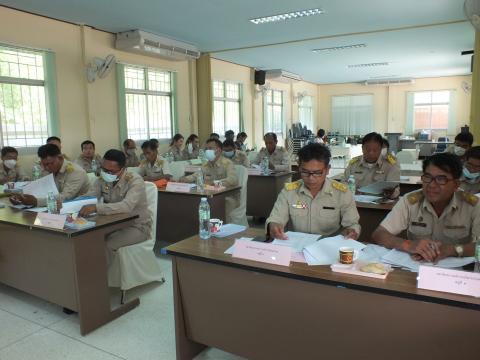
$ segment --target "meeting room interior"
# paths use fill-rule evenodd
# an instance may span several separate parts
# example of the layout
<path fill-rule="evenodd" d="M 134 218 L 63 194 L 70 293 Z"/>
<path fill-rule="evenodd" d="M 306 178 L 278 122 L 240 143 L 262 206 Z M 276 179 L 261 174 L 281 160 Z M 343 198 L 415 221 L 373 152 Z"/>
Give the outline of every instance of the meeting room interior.
<path fill-rule="evenodd" d="M 480 67 L 475 50 L 480 49 L 480 0 L 231 0 L 105 1 L 83 0 L 0 0 L 0 360 L 295 359 L 479 359 L 478 329 L 480 322 L 480 148 Z"/>

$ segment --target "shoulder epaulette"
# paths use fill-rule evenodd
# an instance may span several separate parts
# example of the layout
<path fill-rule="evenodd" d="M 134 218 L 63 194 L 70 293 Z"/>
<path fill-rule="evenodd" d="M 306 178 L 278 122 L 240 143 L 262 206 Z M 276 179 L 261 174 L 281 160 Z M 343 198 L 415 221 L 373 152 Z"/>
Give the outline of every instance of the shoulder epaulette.
<path fill-rule="evenodd" d="M 74 171 L 74 167 L 72 163 L 69 163 L 67 164 L 65 169 L 67 173 L 72 173 Z"/>
<path fill-rule="evenodd" d="M 357 156 L 353 158 L 350 160 L 348 166 L 349 164 L 349 166 L 354 164 L 361 160 L 362 155 L 359 156 Z"/>
<path fill-rule="evenodd" d="M 337 181 L 332 181 L 332 187 L 342 192 L 346 192 L 348 189 L 347 185 L 339 182 Z"/>
<path fill-rule="evenodd" d="M 423 197 L 423 191 L 421 190 L 410 193 L 407 197 L 408 201 L 411 205 L 413 205 L 421 200 L 420 199 Z"/>
<path fill-rule="evenodd" d="M 478 203 L 479 199 L 478 197 L 471 193 L 464 191 L 461 192 L 463 200 L 470 204 L 470 205 L 474 206 Z"/>
<path fill-rule="evenodd" d="M 164 161 L 160 159 L 157 159 L 156 161 L 156 165 L 160 166 L 163 165 Z"/>
<path fill-rule="evenodd" d="M 290 191 L 298 189 L 301 185 L 301 181 L 299 179 L 298 181 L 286 183 L 284 185 L 285 190 Z"/>
<path fill-rule="evenodd" d="M 388 163 L 392 164 L 390 165 L 395 165 L 397 162 L 396 158 L 392 154 L 388 154 L 386 160 L 387 158 Z"/>
<path fill-rule="evenodd" d="M 125 175 L 125 179 L 126 181 L 130 181 L 133 177 L 133 174 L 129 172 L 128 171 Z"/>

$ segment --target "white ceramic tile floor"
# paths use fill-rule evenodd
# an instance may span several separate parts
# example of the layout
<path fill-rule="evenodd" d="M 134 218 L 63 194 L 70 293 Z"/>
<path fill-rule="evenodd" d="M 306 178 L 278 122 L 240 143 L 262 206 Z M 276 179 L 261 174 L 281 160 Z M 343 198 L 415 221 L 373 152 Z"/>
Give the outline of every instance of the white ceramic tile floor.
<path fill-rule="evenodd" d="M 173 291 L 171 262 L 168 257 L 163 256 L 158 258 L 166 280 L 165 284 L 152 283 L 127 292 L 127 298 L 140 296 L 140 306 L 128 313 L 85 336 L 80 335 L 77 315 L 64 315 L 60 307 L 4 285 L 0 285 L 0 360 L 34 359 L 39 360 L 74 360 L 78 359 L 107 360 L 115 359 L 138 360 L 166 360 L 175 359 L 175 338 L 173 306 Z M 238 360 L 242 358 L 216 349 L 208 349 L 197 356 L 196 360 Z M 112 298 L 116 301 L 120 292 L 114 292 Z"/>

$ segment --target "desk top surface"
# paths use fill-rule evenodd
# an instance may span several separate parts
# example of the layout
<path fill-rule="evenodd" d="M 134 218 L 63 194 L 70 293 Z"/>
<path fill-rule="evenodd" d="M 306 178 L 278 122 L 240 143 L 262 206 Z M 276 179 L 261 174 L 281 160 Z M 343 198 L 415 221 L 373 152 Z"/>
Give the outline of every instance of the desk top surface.
<path fill-rule="evenodd" d="M 418 289 L 416 285 L 417 274 L 397 268 L 384 280 L 332 272 L 329 266 L 310 266 L 304 263 L 291 262 L 288 267 L 234 258 L 230 255 L 223 253 L 233 244 L 235 239 L 243 236 L 252 237 L 265 235 L 262 229 L 249 229 L 244 232 L 222 239 L 212 238 L 208 240 L 202 240 L 196 235 L 167 247 L 168 254 L 180 257 L 184 257 L 207 262 L 275 275 L 282 276 L 304 281 L 309 281 L 338 287 L 342 287 L 385 295 L 462 307 L 480 311 L 480 298 L 440 292 Z"/>
<path fill-rule="evenodd" d="M 230 187 L 225 187 L 224 189 L 216 190 L 206 190 L 201 192 L 194 190 L 195 191 L 186 192 L 168 191 L 164 188 L 158 189 L 158 192 L 161 193 L 184 195 L 200 197 L 212 197 L 224 194 L 227 194 L 241 189 L 241 186 L 232 186 Z"/>
<path fill-rule="evenodd" d="M 257 174 L 249 174 L 248 177 L 251 178 L 255 177 L 256 178 L 273 178 L 286 176 L 290 176 L 296 173 L 293 171 L 274 171 L 274 172 L 268 175 L 264 175 L 260 174 L 256 175 Z"/>
<path fill-rule="evenodd" d="M 4 208 L 0 208 L 0 224 L 7 224 L 22 227 L 38 229 L 44 231 L 64 234 L 67 236 L 73 236 L 78 235 L 108 226 L 132 220 L 138 217 L 138 215 L 123 214 L 107 215 L 100 215 L 88 218 L 88 220 L 97 222 L 95 226 L 83 229 L 74 230 L 70 229 L 63 229 L 63 230 L 48 228 L 35 225 L 34 224 L 37 213 L 29 211 L 21 210 L 7 206 Z"/>

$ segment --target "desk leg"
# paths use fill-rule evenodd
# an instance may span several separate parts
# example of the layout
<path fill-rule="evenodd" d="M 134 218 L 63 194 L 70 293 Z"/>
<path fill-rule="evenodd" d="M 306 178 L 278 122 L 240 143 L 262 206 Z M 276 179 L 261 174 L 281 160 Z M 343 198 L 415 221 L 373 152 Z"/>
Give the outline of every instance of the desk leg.
<path fill-rule="evenodd" d="M 111 311 L 110 302 L 110 296 L 108 284 L 107 266 L 105 250 L 105 235 L 117 229 L 109 226 L 108 231 L 100 230 L 89 232 L 83 235 L 73 237 L 74 249 L 75 276 L 78 286 L 78 310 L 81 334 L 85 335 L 90 332 L 120 316 L 139 305 L 139 299 L 137 298 L 130 301 Z M 117 227 L 119 228 L 126 227 L 125 223 Z"/>
<path fill-rule="evenodd" d="M 176 356 L 177 360 L 188 360 L 192 359 L 206 348 L 206 346 L 202 344 L 193 341 L 188 338 L 185 320 L 180 287 L 177 270 L 178 263 L 176 257 L 173 257 L 172 266 L 172 272 L 174 291 L 174 304 L 175 324 L 176 346 Z"/>

